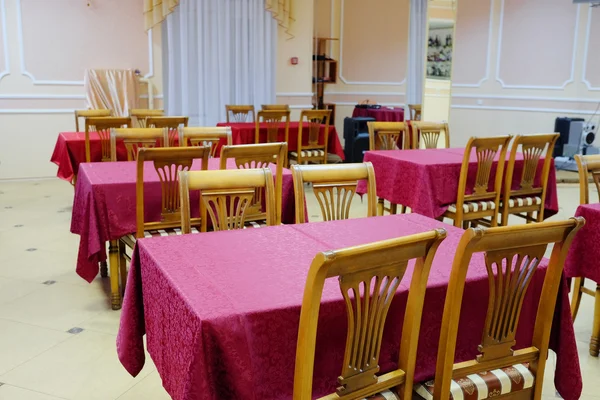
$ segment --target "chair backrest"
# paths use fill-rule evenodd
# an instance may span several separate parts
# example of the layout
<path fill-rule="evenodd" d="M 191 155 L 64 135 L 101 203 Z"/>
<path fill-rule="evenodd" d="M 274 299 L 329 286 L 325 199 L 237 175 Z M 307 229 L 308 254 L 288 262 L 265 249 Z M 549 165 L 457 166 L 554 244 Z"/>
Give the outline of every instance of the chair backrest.
<path fill-rule="evenodd" d="M 367 217 L 376 216 L 376 187 L 374 170 L 370 162 L 357 163 L 326 165 L 319 164 L 313 165 L 295 165 L 291 166 L 293 175 L 296 210 L 296 223 L 306 223 L 305 208 L 305 183 L 312 183 L 313 191 L 320 207 L 322 215 L 324 221 L 349 219 L 351 206 L 359 180 L 367 180 Z"/>
<path fill-rule="evenodd" d="M 260 143 L 260 123 L 266 124 L 266 128 L 267 134 L 265 143 L 282 142 L 279 138 L 279 133 L 282 122 L 284 125 L 284 141 L 288 144 L 289 133 L 290 111 L 260 111 L 257 113 L 257 117 L 255 125 L 255 144 Z"/>
<path fill-rule="evenodd" d="M 128 161 L 133 161 L 137 160 L 138 150 L 142 148 L 149 148 L 160 147 L 160 143 L 167 143 L 167 128 L 127 128 L 125 129 L 111 129 L 110 137 L 111 155 L 111 161 L 117 161 L 117 155 L 116 148 L 117 140 L 122 140 L 126 148 Z"/>
<path fill-rule="evenodd" d="M 367 124 L 369 132 L 369 150 L 385 150 L 408 149 L 410 148 L 410 143 L 407 124 L 403 122 L 385 122 L 369 121 Z"/>
<path fill-rule="evenodd" d="M 187 127 L 189 118 L 185 116 L 164 116 L 160 117 L 150 117 L 146 118 L 146 127 L 151 128 L 168 128 L 168 142 L 164 147 L 171 147 L 175 146 L 175 140 L 178 136 L 178 128 L 182 126 Z"/>
<path fill-rule="evenodd" d="M 466 146 L 462 163 L 459 181 L 456 206 L 457 212 L 457 218 L 460 219 L 463 212 L 463 203 L 473 201 L 488 201 L 493 200 L 496 205 L 496 212 L 498 208 L 504 174 L 504 166 L 507 147 L 511 139 L 510 134 L 501 136 L 480 138 L 475 137 L 471 137 Z M 469 173 L 471 156 L 474 153 L 476 157 L 476 170 L 474 182 L 470 177 Z M 497 164 L 494 184 L 492 190 L 489 190 L 490 179 L 493 165 L 497 159 Z"/>
<path fill-rule="evenodd" d="M 444 148 L 450 148 L 450 138 L 449 127 L 447 123 L 426 122 L 420 121 L 411 121 L 413 138 L 412 143 L 414 149 L 420 149 L 422 143 L 424 148 L 427 149 L 438 148 L 439 141 L 441 136 L 444 135 Z"/>
<path fill-rule="evenodd" d="M 578 166 L 580 186 L 580 204 L 590 204 L 589 175 L 591 175 L 596 187 L 599 200 L 600 200 L 600 155 L 574 155 Z"/>
<path fill-rule="evenodd" d="M 337 278 L 346 307 L 348 326 L 343 366 L 338 381 L 337 395 L 322 398 L 363 399 L 386 389 L 399 386 L 402 399 L 411 399 L 417 349 L 425 292 L 432 261 L 440 244 L 447 235 L 444 229 L 433 231 L 337 250 L 318 253 L 312 262 L 308 273 L 301 310 L 298 334 L 293 400 L 312 400 L 312 385 L 317 331 L 321 299 L 325 280 L 329 278 Z M 397 289 L 404 276 L 410 260 L 415 260 L 404 316 L 397 369 L 378 377 L 380 352 L 386 318 Z"/>
<path fill-rule="evenodd" d="M 88 109 L 84 110 L 74 110 L 76 132 L 79 132 L 79 118 L 98 117 L 108 117 L 112 116 L 112 110 L 106 109 Z"/>
<path fill-rule="evenodd" d="M 266 111 L 286 111 L 290 110 L 290 109 L 289 105 L 285 104 L 268 104 L 266 105 L 261 105 L 261 110 Z"/>
<path fill-rule="evenodd" d="M 265 194 L 266 216 L 267 225 L 275 225 L 275 207 L 273 180 L 271 170 L 267 168 L 259 169 L 229 170 L 185 171 L 180 173 L 180 182 L 182 205 L 181 211 L 182 217 L 182 233 L 190 233 L 191 229 L 190 220 L 190 190 L 200 190 L 200 207 L 201 231 L 206 233 L 209 217 L 214 231 L 224 230 L 243 229 L 245 225 L 248 207 L 252 205 L 256 190 L 264 189 Z"/>
<path fill-rule="evenodd" d="M 87 117 L 85 120 L 85 140 L 86 162 L 91 162 L 91 153 L 90 140 L 89 136 L 90 132 L 97 132 L 101 145 L 101 161 L 112 161 L 111 152 L 110 135 L 111 129 L 131 126 L 131 119 L 128 117 Z"/>
<path fill-rule="evenodd" d="M 303 149 L 325 149 L 325 159 L 327 156 L 327 149 L 328 141 L 331 110 L 302 110 L 300 115 L 298 133 L 298 154 Z M 303 137 L 307 132 L 307 145 L 303 145 Z M 322 141 L 320 132 L 323 129 Z"/>
<path fill-rule="evenodd" d="M 542 198 L 541 209 L 544 209 L 545 198 L 553 151 L 555 144 L 560 134 L 533 134 L 529 135 L 516 135 L 513 141 L 506 170 L 503 193 L 506 205 L 511 197 L 528 196 L 537 195 Z M 519 184 L 517 189 L 512 190 L 515 166 L 519 147 L 523 158 L 523 167 Z M 541 158 L 544 158 L 544 162 L 539 179 L 539 186 L 534 187 L 539 165 Z"/>
<path fill-rule="evenodd" d="M 129 116 L 136 119 L 136 123 L 137 127 L 143 128 L 147 127 L 146 122 L 147 117 L 157 117 L 164 116 L 164 110 L 160 109 L 129 109 Z"/>
<path fill-rule="evenodd" d="M 227 169 L 227 160 L 230 158 L 234 159 L 238 169 L 264 168 L 272 164 L 276 164 L 275 181 L 275 203 L 276 224 L 281 223 L 282 197 L 282 177 L 288 148 L 287 143 L 279 142 L 281 143 L 258 144 L 229 146 L 223 146 L 221 151 L 220 168 Z M 258 199 L 255 200 L 261 200 L 261 195 L 257 193 Z"/>
<path fill-rule="evenodd" d="M 187 148 L 141 148 L 138 153 L 137 160 L 136 195 L 136 238 L 144 238 L 144 230 L 154 230 L 181 226 L 181 208 L 179 182 L 179 172 L 190 170 L 195 159 L 201 160 L 201 170 L 207 170 L 210 148 L 198 146 Z M 146 222 L 144 218 L 144 165 L 145 161 L 152 161 L 161 185 L 161 197 L 162 201 L 160 221 Z M 198 220 L 194 225 L 200 224 Z"/>
<path fill-rule="evenodd" d="M 420 121 L 421 119 L 422 105 L 420 104 L 410 104 L 408 105 L 410 117 L 409 119 L 412 121 Z"/>
<path fill-rule="evenodd" d="M 255 122 L 255 110 L 253 105 L 226 105 L 226 120 L 228 123 L 231 122 L 243 123 L 244 122 Z"/>
<path fill-rule="evenodd" d="M 457 249 L 452 268 L 445 301 L 438 351 L 435 381 L 434 400 L 449 399 L 452 378 L 459 379 L 468 375 L 529 362 L 529 369 L 535 377 L 534 393 L 525 398 L 540 398 L 554 310 L 565 260 L 574 235 L 584 224 L 583 218 L 573 218 L 566 221 L 492 228 L 470 228 L 463 235 Z M 489 294 L 487 314 L 478 356 L 473 360 L 454 365 L 455 351 L 464 287 L 469 264 L 474 253 L 483 253 L 489 279 Z M 539 299 L 531 347 L 513 351 L 520 313 L 527 290 L 545 253 L 547 245 L 554 243 Z"/>
<path fill-rule="evenodd" d="M 210 157 L 217 157 L 217 147 L 223 138 L 228 146 L 232 145 L 232 131 L 231 127 L 185 127 L 183 128 L 179 127 L 179 146 L 207 146 L 211 148 Z"/>

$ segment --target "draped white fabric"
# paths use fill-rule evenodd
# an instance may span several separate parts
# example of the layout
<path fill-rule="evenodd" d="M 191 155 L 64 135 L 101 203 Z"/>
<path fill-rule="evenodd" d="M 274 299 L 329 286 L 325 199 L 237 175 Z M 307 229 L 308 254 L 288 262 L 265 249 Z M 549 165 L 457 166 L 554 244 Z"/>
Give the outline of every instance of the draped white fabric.
<path fill-rule="evenodd" d="M 407 104 L 422 104 L 423 100 L 424 79 L 427 45 L 427 10 L 428 0 L 411 0 L 410 5 L 410 22 L 408 52 L 408 63 L 406 100 Z"/>
<path fill-rule="evenodd" d="M 212 126 L 226 119 L 225 104 L 254 104 L 257 108 L 262 104 L 275 103 L 275 71 L 277 32 L 277 23 L 265 9 L 264 0 L 181 0 L 179 7 L 163 21 L 163 76 L 165 99 L 165 109 L 168 115 L 185 115 L 190 117 L 189 126 Z"/>

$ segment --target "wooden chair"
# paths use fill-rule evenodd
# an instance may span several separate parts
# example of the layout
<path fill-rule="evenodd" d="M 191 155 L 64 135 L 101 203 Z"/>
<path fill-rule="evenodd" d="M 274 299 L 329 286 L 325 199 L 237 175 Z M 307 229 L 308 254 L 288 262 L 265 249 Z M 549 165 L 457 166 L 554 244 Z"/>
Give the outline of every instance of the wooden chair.
<path fill-rule="evenodd" d="M 422 106 L 421 104 L 410 104 L 408 105 L 410 117 L 409 119 L 412 121 L 419 121 L 421 120 Z"/>
<path fill-rule="evenodd" d="M 289 111 L 290 109 L 289 105 L 285 104 L 270 104 L 266 105 L 261 105 L 261 110 L 264 111 Z"/>
<path fill-rule="evenodd" d="M 303 110 L 300 115 L 298 132 L 297 151 L 290 153 L 290 163 L 293 161 L 299 164 L 312 163 L 321 163 L 326 164 L 328 159 L 328 146 L 329 126 L 331 110 Z M 308 134 L 308 141 L 307 146 L 303 144 L 304 131 Z M 321 129 L 324 129 L 323 138 L 320 141 L 321 133 Z M 306 123 L 306 132 L 303 128 Z"/>
<path fill-rule="evenodd" d="M 260 227 L 255 223 L 248 223 L 246 217 L 249 208 L 252 204 L 256 191 L 265 189 L 266 226 L 276 225 L 275 205 L 273 181 L 271 170 L 267 168 L 259 169 L 227 170 L 195 171 L 181 171 L 180 176 L 180 186 L 182 202 L 181 213 L 183 233 L 190 233 L 190 190 L 200 190 L 200 207 L 201 231 L 206 233 L 208 226 L 209 217 L 214 231 L 225 230 L 242 229 L 246 227 Z"/>
<path fill-rule="evenodd" d="M 497 393 L 503 399 L 541 399 L 544 373 L 548 352 L 550 334 L 564 261 L 574 236 L 584 223 L 583 218 L 573 218 L 567 221 L 492 228 L 471 228 L 464 233 L 458 245 L 452 268 L 445 301 L 438 351 L 435 380 L 415 386 L 416 393 L 427 399 L 444 400 L 462 398 L 469 398 L 466 393 L 479 392 L 475 398 L 488 398 Z M 475 359 L 455 364 L 455 352 L 463 294 L 470 261 L 475 253 L 484 253 L 489 280 L 489 296 L 487 314 L 478 355 Z M 521 310 L 526 292 L 547 247 L 550 243 L 554 244 L 539 299 L 531 346 L 517 350 L 513 350 Z M 504 379 L 484 379 L 490 375 L 508 376 Z M 489 394 L 484 397 L 481 392 Z"/>
<path fill-rule="evenodd" d="M 282 180 L 283 170 L 287 153 L 287 143 L 271 143 L 267 144 L 242 145 L 230 146 L 223 146 L 221 151 L 220 166 L 221 169 L 227 169 L 227 159 L 233 158 L 238 169 L 264 168 L 272 164 L 276 164 L 274 192 L 275 198 L 275 206 L 276 224 L 281 224 L 282 206 Z M 262 206 L 262 191 L 257 191 L 255 199 L 248 209 L 246 219 L 253 221 L 266 219 L 266 211 Z"/>
<path fill-rule="evenodd" d="M 110 134 L 111 130 L 115 128 L 130 127 L 131 125 L 131 119 L 127 117 L 87 117 L 85 120 L 85 140 L 86 162 L 91 162 L 90 136 L 89 136 L 90 132 L 97 132 L 101 143 L 101 161 L 112 161 Z M 116 159 L 116 149 L 115 151 L 115 161 Z"/>
<path fill-rule="evenodd" d="M 231 127 L 193 127 L 185 128 L 179 127 L 179 145 L 184 147 L 189 145 L 194 146 L 207 146 L 211 148 L 210 157 L 216 157 L 218 145 L 222 139 L 225 139 L 226 145 L 231 146 L 232 144 L 232 131 Z"/>
<path fill-rule="evenodd" d="M 88 109 L 84 110 L 74 110 L 76 132 L 79 132 L 79 118 L 98 117 L 108 117 L 112 116 L 112 110 L 106 109 Z"/>
<path fill-rule="evenodd" d="M 595 357 L 599 355 L 600 344 L 597 338 L 600 337 L 600 284 L 597 283 L 595 291 L 584 287 L 585 278 L 578 277 L 574 278 L 573 291 L 573 295 L 571 305 L 573 320 L 577 317 L 582 294 L 592 295 L 595 299 L 594 314 L 592 329 L 592 338 L 590 342 L 590 354 Z M 578 166 L 580 186 L 580 204 L 590 204 L 590 196 L 589 179 L 591 174 L 592 180 L 596 187 L 599 201 L 600 199 L 600 155 L 574 155 Z"/>
<path fill-rule="evenodd" d="M 322 215 L 324 221 L 348 219 L 352 202 L 356 189 L 359 180 L 367 180 L 367 217 L 376 216 L 376 187 L 374 170 L 370 162 L 363 163 L 326 165 L 295 165 L 291 167 L 293 175 L 296 211 L 296 223 L 306 223 L 305 208 L 305 183 L 312 183 L 314 193 L 320 207 Z"/>
<path fill-rule="evenodd" d="M 284 125 L 284 138 L 283 142 L 288 143 L 289 141 L 289 133 L 290 111 L 258 111 L 255 126 L 255 144 L 261 143 L 260 140 L 260 123 L 266 124 L 267 135 L 265 143 L 282 142 L 279 138 L 279 132 L 283 123 Z M 287 159 L 286 164 L 287 166 Z"/>
<path fill-rule="evenodd" d="M 253 122 L 255 121 L 255 110 L 253 105 L 226 105 L 226 122 L 228 123 L 232 122 L 236 123 Z M 251 121 L 248 119 L 251 115 Z"/>
<path fill-rule="evenodd" d="M 148 117 L 146 120 L 146 126 L 149 128 L 168 128 L 168 142 L 164 147 L 175 147 L 175 140 L 178 136 L 178 131 L 179 127 L 188 127 L 188 117 L 180 116 L 164 116 L 162 117 Z"/>
<path fill-rule="evenodd" d="M 344 360 L 338 382 L 337 392 L 320 399 L 411 399 L 419 335 L 426 287 L 432 261 L 440 244 L 447 235 L 444 229 L 432 231 L 343 249 L 319 253 L 315 257 L 308 272 L 300 316 L 296 354 L 293 400 L 312 400 L 312 390 L 318 322 L 322 295 L 326 279 L 335 278 L 338 282 L 344 299 L 348 324 Z M 397 369 L 378 376 L 381 345 L 388 312 L 398 287 L 404 277 L 409 261 L 415 260 L 403 321 Z"/>
<path fill-rule="evenodd" d="M 129 109 L 129 116 L 136 119 L 136 123 L 137 127 L 142 128 L 146 128 L 147 126 L 146 121 L 148 117 L 159 117 L 164 116 L 164 110 L 158 109 Z"/>
<path fill-rule="evenodd" d="M 412 141 L 412 145 L 414 149 L 420 149 L 422 144 L 424 149 L 433 149 L 438 148 L 440 137 L 444 134 L 444 148 L 450 148 L 450 140 L 449 127 L 447 123 L 422 122 L 420 121 L 411 121 L 413 138 Z"/>
<path fill-rule="evenodd" d="M 166 128 L 130 128 L 126 129 L 111 129 L 110 137 L 111 155 L 111 161 L 117 161 L 117 157 L 116 146 L 117 140 L 123 140 L 127 151 L 127 157 L 128 161 L 133 161 L 137 160 L 138 152 L 140 148 L 149 148 L 160 147 L 160 143 L 168 143 Z"/>
<path fill-rule="evenodd" d="M 119 256 L 119 269 L 121 277 L 121 286 L 124 290 L 127 274 L 127 266 L 130 258 L 127 254 L 126 248 L 134 249 L 137 239 L 147 237 L 181 235 L 181 208 L 179 184 L 179 172 L 190 170 L 194 160 L 202 160 L 200 165 L 203 170 L 208 169 L 209 147 L 190 147 L 188 148 L 140 148 L 137 158 L 136 193 L 136 232 L 119 238 L 118 248 Z M 159 221 L 145 221 L 144 184 L 144 168 L 145 162 L 152 162 L 156 172 L 160 179 L 162 204 Z M 115 266 L 114 274 L 111 266 L 111 297 L 113 301 L 113 307 L 116 303 L 120 307 L 119 280 Z M 192 226 L 200 226 L 200 220 L 196 218 L 187 222 Z"/>
<path fill-rule="evenodd" d="M 457 202 L 450 205 L 442 217 L 453 219 L 455 226 L 466 228 L 467 222 L 483 223 L 485 218 L 491 218 L 489 224 L 496 227 L 500 205 L 500 198 L 503 179 L 504 165 L 507 147 L 512 136 L 507 135 L 495 137 L 479 138 L 472 137 L 466 145 L 460 174 L 457 197 Z M 474 151 L 477 161 L 475 179 L 469 179 L 470 158 Z M 493 189 L 489 190 L 491 173 L 496 157 L 497 163 L 495 179 Z M 469 182 L 469 188 L 466 187 Z"/>
<path fill-rule="evenodd" d="M 532 135 L 517 135 L 513 142 L 506 171 L 501 204 L 501 225 L 507 226 L 509 215 L 515 215 L 525 219 L 529 222 L 542 222 L 544 218 L 544 211 L 548 180 L 554 146 L 560 134 L 536 134 Z M 513 179 L 517 155 L 520 146 L 523 159 L 523 168 L 518 189 L 513 189 Z M 539 186 L 534 187 L 538 169 L 539 161 L 544 156 L 544 163 L 539 178 Z M 535 211 L 536 217 L 532 217 Z"/>
<path fill-rule="evenodd" d="M 404 122 L 385 122 L 371 121 L 367 123 L 369 134 L 369 150 L 385 150 L 408 149 L 410 148 L 410 141 L 408 127 Z"/>

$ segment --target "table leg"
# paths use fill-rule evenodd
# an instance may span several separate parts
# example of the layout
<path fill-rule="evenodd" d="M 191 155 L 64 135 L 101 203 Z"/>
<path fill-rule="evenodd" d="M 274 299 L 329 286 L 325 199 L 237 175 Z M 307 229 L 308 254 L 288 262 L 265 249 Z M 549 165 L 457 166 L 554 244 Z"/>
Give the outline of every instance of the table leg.
<path fill-rule="evenodd" d="M 593 320 L 592 334 L 590 342 L 590 347 L 589 351 L 591 356 L 598 357 L 599 353 L 600 346 L 600 285 L 597 285 L 595 295 L 594 317 Z"/>
<path fill-rule="evenodd" d="M 390 202 L 390 214 L 395 215 L 393 214 L 397 214 L 397 204 Z"/>
<path fill-rule="evenodd" d="M 111 298 L 111 305 L 113 310 L 119 310 L 121 307 L 121 296 L 119 288 L 119 271 L 118 248 L 118 241 L 111 240 L 109 246 L 109 258 L 110 276 Z"/>
<path fill-rule="evenodd" d="M 121 282 L 121 287 L 123 295 L 124 296 L 127 278 L 127 260 L 125 252 L 126 252 L 126 248 L 125 244 L 121 241 L 118 242 L 119 250 L 119 266 Z"/>
<path fill-rule="evenodd" d="M 383 216 L 384 212 L 384 199 L 382 198 L 378 198 L 377 211 L 377 215 L 379 216 Z"/>
<path fill-rule="evenodd" d="M 101 262 L 100 263 L 100 273 L 102 278 L 104 278 L 108 277 L 108 269 L 107 262 L 105 261 Z"/>
<path fill-rule="evenodd" d="M 573 291 L 571 303 L 571 309 L 572 317 L 573 321 L 575 321 L 579 308 L 581 300 L 582 294 L 581 288 L 584 284 L 585 280 L 586 279 L 579 277 L 573 279 Z"/>

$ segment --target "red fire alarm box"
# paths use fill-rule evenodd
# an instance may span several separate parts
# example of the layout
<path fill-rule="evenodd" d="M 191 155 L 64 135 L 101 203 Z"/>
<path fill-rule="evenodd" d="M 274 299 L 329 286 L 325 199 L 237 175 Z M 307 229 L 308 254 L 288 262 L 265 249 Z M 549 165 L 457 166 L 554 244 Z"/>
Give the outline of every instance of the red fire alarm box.
<path fill-rule="evenodd" d="M 297 65 L 298 63 L 298 57 L 292 57 L 290 60 L 291 64 L 293 65 Z"/>

